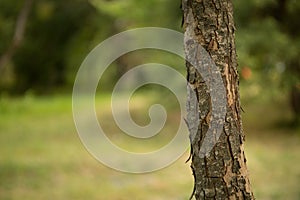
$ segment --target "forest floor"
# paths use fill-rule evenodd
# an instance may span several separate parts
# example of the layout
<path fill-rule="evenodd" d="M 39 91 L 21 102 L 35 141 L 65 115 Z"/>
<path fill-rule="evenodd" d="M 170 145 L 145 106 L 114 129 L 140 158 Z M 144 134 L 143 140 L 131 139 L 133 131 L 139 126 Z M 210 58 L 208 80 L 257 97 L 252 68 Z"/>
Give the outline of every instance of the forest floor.
<path fill-rule="evenodd" d="M 68 199 L 77 200 L 87 199 L 92 200 L 129 200 L 133 199 L 150 200 L 179 200 L 188 199 L 192 191 L 193 181 L 189 165 L 184 163 L 188 156 L 188 151 L 172 165 L 156 172 L 138 175 L 129 174 L 118 172 L 105 166 L 92 157 L 81 143 L 76 131 L 72 116 L 71 96 L 38 97 L 27 96 L 23 98 L 0 98 L 0 200 L 16 200 L 49 199 L 64 200 Z M 288 126 L 291 116 L 286 105 L 278 103 L 256 103 L 247 102 L 242 108 L 246 111 L 243 115 L 244 127 L 246 135 L 246 152 L 252 185 L 256 198 L 260 200 L 269 200 L 284 199 L 295 200 L 300 199 L 300 130 L 293 129 Z M 118 134 L 120 131 L 113 122 L 109 107 L 110 103 L 108 97 L 97 97 L 96 104 L 98 119 L 113 141 L 120 146 L 135 151 L 151 150 L 164 145 L 172 136 L 172 132 L 176 131 L 176 124 L 180 118 L 178 111 L 171 109 L 170 122 L 165 129 L 166 134 L 159 139 L 142 145 Z M 133 117 L 139 124 L 146 124 L 149 119 L 140 117 L 147 114 L 144 104 L 149 99 L 138 95 L 133 103 L 134 107 Z"/>

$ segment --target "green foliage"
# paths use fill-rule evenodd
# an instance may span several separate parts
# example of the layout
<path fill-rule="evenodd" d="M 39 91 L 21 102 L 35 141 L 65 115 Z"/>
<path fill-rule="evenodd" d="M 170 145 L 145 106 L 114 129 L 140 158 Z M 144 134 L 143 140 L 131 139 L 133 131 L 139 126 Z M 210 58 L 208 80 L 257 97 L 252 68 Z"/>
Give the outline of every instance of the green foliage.
<path fill-rule="evenodd" d="M 247 99 L 259 99 L 260 101 L 264 99 L 273 100 L 282 100 L 283 96 L 289 97 L 289 102 L 293 102 L 290 107 L 294 110 L 294 114 L 295 122 L 300 112 L 295 108 L 300 107 L 299 99 L 295 99 L 292 89 L 300 86 L 300 23 L 298 17 L 300 10 L 300 2 L 293 0 L 259 0 L 241 1 L 235 0 L 235 17 L 237 29 L 236 33 L 238 58 L 240 69 L 247 68 L 252 71 L 252 77 L 245 81 L 244 76 L 242 71 L 242 86 L 244 86 Z"/>
<path fill-rule="evenodd" d="M 45 93 L 62 86 L 71 85 L 74 81 L 75 75 L 81 63 L 88 52 L 100 42 L 113 34 L 131 27 L 152 26 L 160 26 L 180 29 L 180 2 L 174 4 L 171 0 L 165 1 L 159 0 L 139 1 L 135 0 L 121 1 L 102 1 L 68 0 L 64 1 L 56 0 L 41 0 L 35 2 L 28 21 L 25 38 L 21 46 L 16 53 L 9 67 L 15 73 L 6 73 L 5 76 L 12 76 L 3 80 L 8 79 L 15 84 L 10 84 L 11 90 L 18 93 L 23 93 L 29 90 Z M 1 41 L 3 41 L 0 45 L 0 56 L 4 53 L 10 45 L 15 26 L 16 20 L 23 5 L 21 1 L 2 0 L 0 4 L 0 25 L 1 30 L 0 35 Z M 0 82 L 0 90 L 5 87 Z M 116 76 L 115 71 L 109 76 Z M 108 85 L 111 85 L 108 80 Z"/>
<path fill-rule="evenodd" d="M 115 0 L 111 1 L 107 0 L 89 0 L 100 12 L 105 13 L 111 16 L 116 19 L 116 24 L 118 30 L 126 29 L 138 26 L 160 26 L 178 29 L 180 28 L 181 13 L 180 9 L 180 1 L 166 0 Z"/>
<path fill-rule="evenodd" d="M 28 22 L 24 41 L 9 64 L 7 72 L 1 77 L 0 90 L 6 88 L 22 94 L 28 90 L 42 92 L 47 92 L 60 87 L 71 87 L 78 69 L 81 63 L 89 51 L 106 38 L 121 31 L 131 28 L 149 26 L 158 26 L 181 30 L 181 18 L 180 1 L 166 0 L 40 0 L 35 2 Z M 300 1 L 292 0 L 258 0 L 242 1 L 234 0 L 238 57 L 240 68 L 248 67 L 252 70 L 253 76 L 246 84 L 252 85 L 254 82 L 264 88 L 271 88 L 270 84 L 275 91 L 283 88 L 287 89 L 299 82 L 300 72 L 300 22 L 297 17 L 300 10 Z M 146 52 L 141 54 L 131 53 L 126 56 L 126 62 L 122 61 L 115 62 L 106 73 L 104 82 L 107 90 L 111 89 L 116 78 L 129 69 L 137 64 L 156 61 L 173 66 L 177 69 L 185 70 L 183 61 L 164 54 Z M 23 1 L 11 0 L 1 0 L 0 5 L 0 56 L 4 53 L 10 45 L 14 31 L 16 20 L 23 5 Z M 10 83 L 5 86 L 3 82 Z"/>
<path fill-rule="evenodd" d="M 300 81 L 300 59 L 298 55 L 300 54 L 300 23 L 296 14 L 300 12 L 300 5 L 299 1 L 291 0 L 253 0 L 249 1 L 235 1 L 235 16 L 237 27 L 237 46 L 239 57 L 240 66 L 247 66 L 254 70 L 254 72 L 260 73 L 260 77 L 259 79 L 261 83 L 265 82 L 266 85 L 272 85 L 290 87 Z"/>
<path fill-rule="evenodd" d="M 89 24 L 89 20 L 96 17 L 96 12 L 91 6 L 84 1 L 79 0 L 73 1 L 54 1 L 45 0 L 41 1 L 36 1 L 31 15 L 29 21 L 26 34 L 26 39 L 14 58 L 15 68 L 15 72 L 17 77 L 16 88 L 17 91 L 25 91 L 31 88 L 38 90 L 42 92 L 48 89 L 59 86 L 66 83 L 66 66 L 67 46 L 73 37 L 79 31 Z"/>

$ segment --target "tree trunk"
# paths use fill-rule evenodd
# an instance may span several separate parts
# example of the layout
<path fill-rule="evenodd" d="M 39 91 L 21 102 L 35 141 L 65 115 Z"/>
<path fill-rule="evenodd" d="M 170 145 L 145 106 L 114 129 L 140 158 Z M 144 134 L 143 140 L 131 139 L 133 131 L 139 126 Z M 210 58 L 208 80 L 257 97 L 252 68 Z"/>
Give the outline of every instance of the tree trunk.
<path fill-rule="evenodd" d="M 195 90 L 200 111 L 199 124 L 197 133 L 194 141 L 191 141 L 191 157 L 192 161 L 191 165 L 194 175 L 195 182 L 193 195 L 197 200 L 202 199 L 254 199 L 251 189 L 246 164 L 246 159 L 244 153 L 244 136 L 241 119 L 241 109 L 238 88 L 238 78 L 234 33 L 235 29 L 233 15 L 233 8 L 231 0 L 183 0 L 182 5 L 184 16 L 184 27 L 186 32 L 188 29 L 193 30 L 195 38 L 203 48 L 207 51 L 221 73 L 222 79 L 226 89 L 226 99 L 227 105 L 223 107 L 226 113 L 224 125 L 222 132 L 218 141 L 211 151 L 209 155 L 199 156 L 199 150 L 209 128 L 209 124 L 206 119 L 210 117 L 211 109 L 211 96 L 207 87 L 203 82 L 203 78 L 191 64 L 187 63 L 188 80 Z M 187 41 L 185 45 L 186 50 L 190 45 Z M 209 65 L 206 70 L 211 70 Z M 189 13 L 193 14 L 191 19 Z"/>
<path fill-rule="evenodd" d="M 292 109 L 294 113 L 295 119 L 295 124 L 297 125 L 300 121 L 300 84 L 296 84 L 292 86 L 290 98 L 291 99 L 291 103 Z"/>
<path fill-rule="evenodd" d="M 4 69 L 6 64 L 10 61 L 13 56 L 15 52 L 19 47 L 23 40 L 25 32 L 27 22 L 31 8 L 32 8 L 33 0 L 26 0 L 20 12 L 16 22 L 15 30 L 12 42 L 11 43 L 11 44 L 3 55 L 0 56 L 0 74 Z"/>

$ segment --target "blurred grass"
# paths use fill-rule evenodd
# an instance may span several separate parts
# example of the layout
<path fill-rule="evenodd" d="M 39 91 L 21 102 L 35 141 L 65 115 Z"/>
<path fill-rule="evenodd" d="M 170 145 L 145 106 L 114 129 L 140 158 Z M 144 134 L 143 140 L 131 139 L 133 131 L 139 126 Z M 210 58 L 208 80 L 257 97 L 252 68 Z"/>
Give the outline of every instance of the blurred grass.
<path fill-rule="evenodd" d="M 23 98 L 0 98 L 0 200 L 55 199 L 59 200 L 72 199 L 105 199 L 117 200 L 140 199 L 144 200 L 187 199 L 191 193 L 193 185 L 193 180 L 188 164 L 184 163 L 188 155 L 186 154 L 174 164 L 158 172 L 139 175 L 126 174 L 117 172 L 104 166 L 97 161 L 87 152 L 77 136 L 72 117 L 71 100 L 70 96 L 36 97 L 30 95 Z M 287 106 L 280 103 L 255 103 L 247 102 L 243 109 L 247 112 L 243 115 L 245 131 L 247 135 L 246 150 L 253 188 L 257 199 L 267 200 L 272 199 L 300 199 L 300 153 L 300 135 L 294 130 L 287 127 L 275 126 L 282 120 L 288 121 L 290 117 Z M 101 114 L 98 113 L 99 120 L 109 131 L 118 132 L 117 128 L 111 125 L 112 120 L 109 111 L 109 97 L 97 97 L 97 109 L 101 107 Z M 171 119 L 164 132 L 171 132 L 159 138 L 159 142 L 150 142 L 144 147 L 151 149 L 164 144 L 176 127 L 173 122 L 179 119 L 178 112 L 173 110 L 170 115 Z M 117 144 L 127 146 L 137 145 L 137 149 L 132 146 L 132 150 L 142 150 L 136 141 L 128 144 L 127 138 L 120 136 L 109 135 Z M 143 111 L 141 115 L 145 115 L 144 103 L 151 102 L 149 96 L 138 96 L 134 101 Z M 140 123 L 150 119 L 141 117 L 140 112 L 135 112 L 132 116 L 136 119 L 143 119 Z"/>
<path fill-rule="evenodd" d="M 295 200 L 300 199 L 300 143 L 300 129 L 295 127 L 293 124 L 293 117 L 288 104 L 283 101 L 271 100 L 245 104 L 245 113 L 243 114 L 244 128 L 246 135 L 246 153 L 248 156 L 248 165 L 253 188 L 257 199 L 270 200 L 280 200 L 288 199 Z"/>

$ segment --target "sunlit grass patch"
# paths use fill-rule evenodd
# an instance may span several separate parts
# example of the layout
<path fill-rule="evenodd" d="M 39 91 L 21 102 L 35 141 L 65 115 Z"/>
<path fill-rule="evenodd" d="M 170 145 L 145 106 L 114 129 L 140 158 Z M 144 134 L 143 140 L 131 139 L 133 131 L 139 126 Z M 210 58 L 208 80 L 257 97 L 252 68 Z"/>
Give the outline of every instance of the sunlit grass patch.
<path fill-rule="evenodd" d="M 193 179 L 189 167 L 189 163 L 185 164 L 188 152 L 172 165 L 157 172 L 139 175 L 126 174 L 115 171 L 101 164 L 88 153 L 78 137 L 72 117 L 71 102 L 71 96 L 42 97 L 33 97 L 28 98 L 5 98 L 0 100 L 0 199 L 29 199 L 54 199 L 63 200 L 68 199 L 127 200 L 132 199 L 155 200 L 176 199 L 180 200 L 188 198 L 192 191 L 193 185 Z M 299 185 L 300 175 L 300 137 L 293 129 L 275 128 L 273 119 L 280 119 L 280 112 L 283 118 L 289 117 L 289 113 L 277 111 L 272 104 L 253 104 L 249 103 L 243 107 L 246 111 L 243 117 L 246 136 L 246 152 L 252 185 L 257 199 L 269 200 L 267 199 L 299 199 L 300 195 Z M 170 119 L 165 128 L 165 134 L 161 133 L 151 141 L 139 141 L 130 137 L 126 138 L 113 122 L 112 116 L 110 112 L 110 98 L 106 96 L 96 96 L 96 108 L 99 122 L 107 129 L 107 134 L 116 144 L 134 151 L 146 151 L 161 147 L 173 136 L 180 114 L 173 106 L 167 108 Z M 149 104 L 157 101 L 144 94 L 133 98 L 131 102 L 135 105 L 132 109 L 132 118 L 142 125 L 149 123 L 148 112 Z M 267 116 L 272 115 L 272 117 L 262 117 L 264 109 L 268 110 Z"/>

